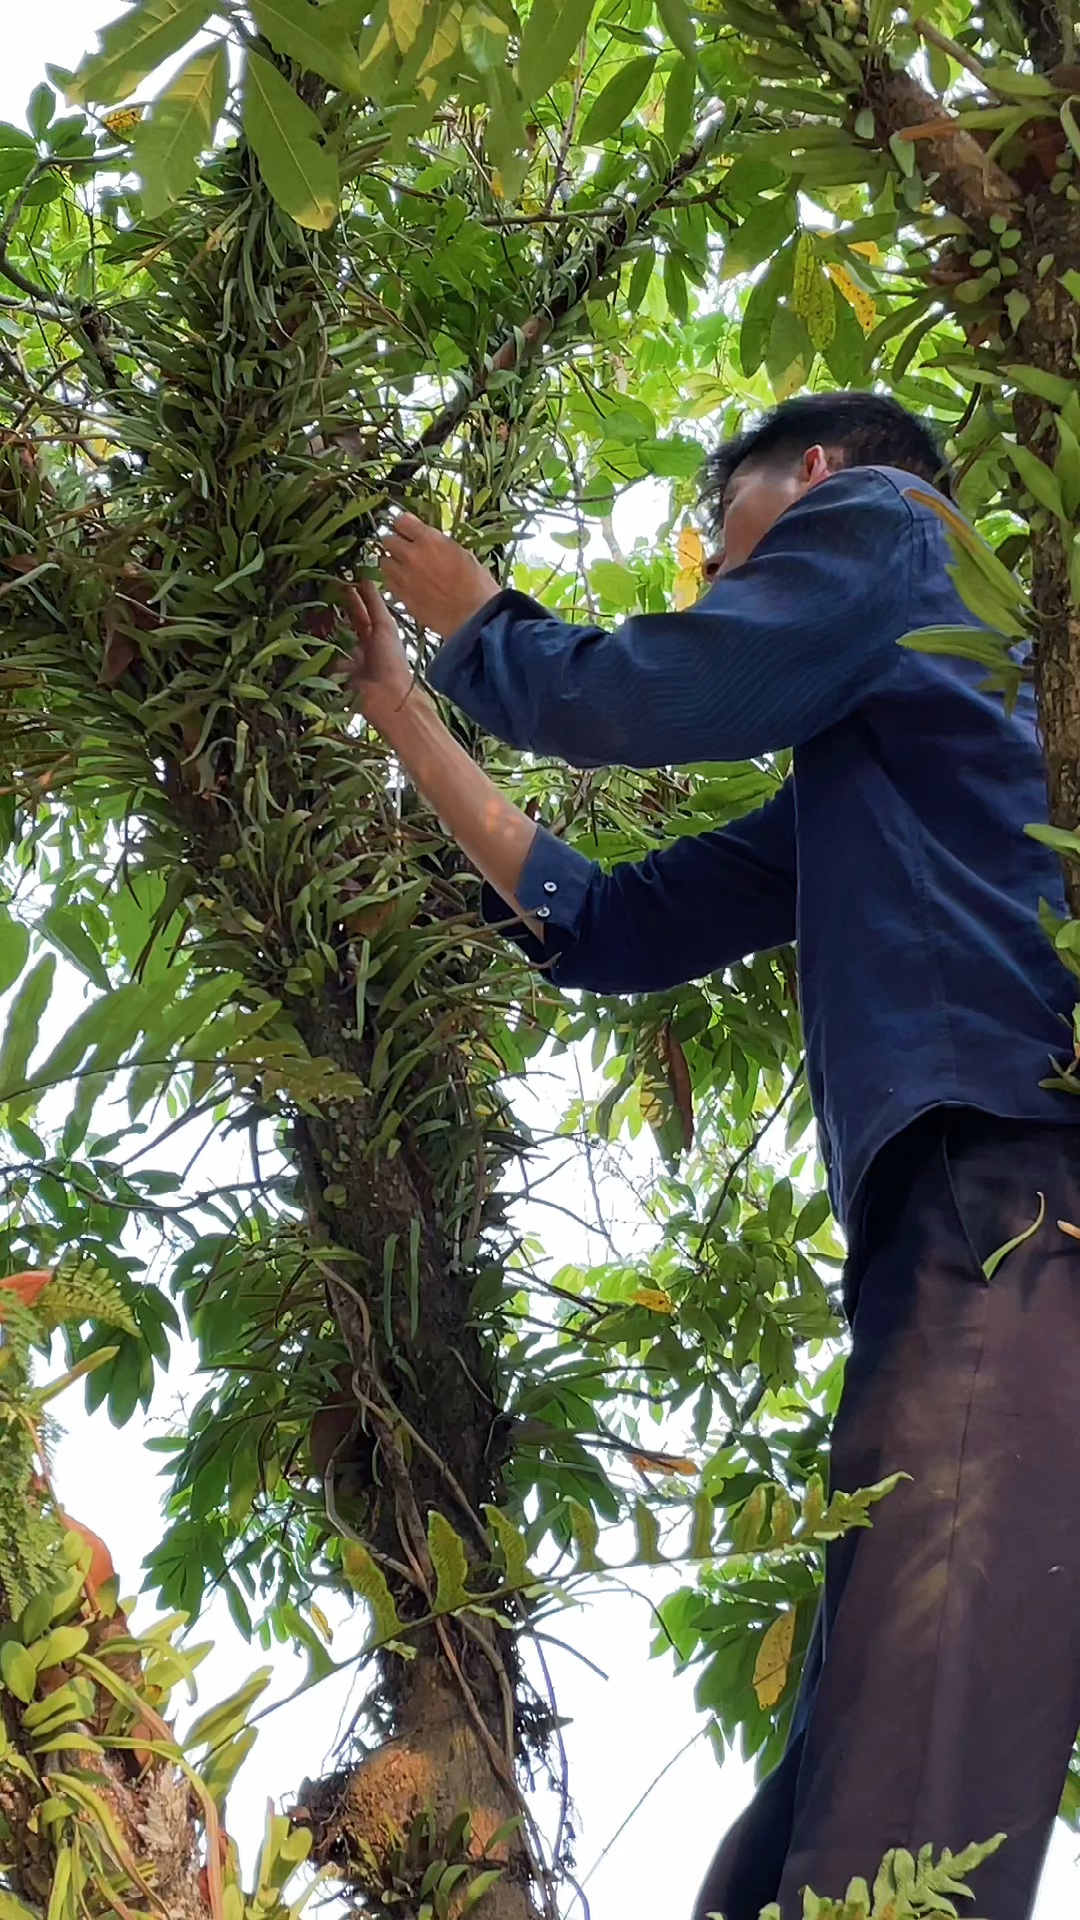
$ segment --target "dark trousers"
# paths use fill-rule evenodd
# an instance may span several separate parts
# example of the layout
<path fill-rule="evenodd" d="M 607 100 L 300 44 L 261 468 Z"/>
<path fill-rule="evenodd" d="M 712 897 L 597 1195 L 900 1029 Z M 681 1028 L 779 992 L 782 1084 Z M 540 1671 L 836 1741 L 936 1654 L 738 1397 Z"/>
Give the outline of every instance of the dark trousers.
<path fill-rule="evenodd" d="M 1030 1912 L 1080 1717 L 1080 1244 L 1056 1223 L 1080 1224 L 1080 1126 L 1044 1127 L 939 1109 L 899 1136 L 876 1162 L 844 1280 L 853 1341 L 832 1443 L 831 1484 L 848 1492 L 901 1470 L 912 1476 L 872 1510 L 873 1528 L 850 1533 L 827 1549 L 825 1585 L 784 1757 L 714 1856 L 694 1915 L 756 1920 L 761 1906 L 779 1899 L 783 1920 L 802 1915 L 801 1888 L 839 1899 L 853 1874 L 871 1881 L 888 1848 L 954 1850 L 1004 1831 L 1007 1841 L 972 1875 L 973 1911 L 989 1920 L 1024 1920 Z M 985 1280 L 981 1266 L 990 1254 L 1034 1222 L 1045 1194 L 1045 1222 Z"/>

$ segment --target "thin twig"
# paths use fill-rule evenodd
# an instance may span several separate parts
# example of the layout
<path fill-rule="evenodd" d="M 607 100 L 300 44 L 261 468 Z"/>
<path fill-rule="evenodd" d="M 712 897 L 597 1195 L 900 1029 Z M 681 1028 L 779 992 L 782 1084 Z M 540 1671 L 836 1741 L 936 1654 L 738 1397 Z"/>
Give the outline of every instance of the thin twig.
<path fill-rule="evenodd" d="M 970 72 L 981 83 L 986 85 L 986 72 L 981 62 L 971 53 L 922 17 L 917 17 L 911 22 L 916 34 Z"/>
<path fill-rule="evenodd" d="M 709 1730 L 711 1722 L 707 1722 L 694 1733 L 665 1765 L 649 1784 L 600 1853 L 590 1869 L 583 1877 L 582 1886 L 586 1885 L 593 1876 L 652 1793 L 667 1774 L 696 1743 L 701 1740 Z"/>
<path fill-rule="evenodd" d="M 48 170 L 46 163 L 39 161 L 32 169 L 24 185 L 14 197 L 0 228 L 0 272 L 38 305 L 44 304 L 54 309 L 55 317 L 63 317 L 54 294 L 25 275 L 7 260 L 7 248 L 13 234 L 16 223 L 27 201 L 29 194 Z"/>
<path fill-rule="evenodd" d="M 699 1248 L 707 1238 L 719 1215 L 733 1183 L 739 1172 L 756 1150 L 763 1138 L 783 1110 L 795 1089 L 803 1073 L 804 1063 L 800 1062 L 779 1101 L 759 1128 L 755 1131 L 746 1147 L 732 1163 L 702 1227 L 699 1237 Z"/>

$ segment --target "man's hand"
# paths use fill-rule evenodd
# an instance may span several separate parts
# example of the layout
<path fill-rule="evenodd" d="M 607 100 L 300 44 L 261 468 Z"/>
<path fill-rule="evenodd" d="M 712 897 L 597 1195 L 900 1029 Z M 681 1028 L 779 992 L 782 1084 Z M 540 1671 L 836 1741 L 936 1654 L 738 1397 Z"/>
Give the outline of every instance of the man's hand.
<path fill-rule="evenodd" d="M 502 590 L 477 558 L 459 544 L 411 514 L 402 512 L 394 523 L 393 530 L 381 544 L 383 553 L 382 576 L 390 595 L 405 606 L 414 620 L 445 639 Z"/>
<path fill-rule="evenodd" d="M 373 582 L 361 580 L 357 586 L 343 585 L 344 612 L 357 639 L 346 679 L 363 713 L 380 731 L 384 731 L 384 723 L 400 710 L 411 690 L 414 679 L 396 621 Z"/>

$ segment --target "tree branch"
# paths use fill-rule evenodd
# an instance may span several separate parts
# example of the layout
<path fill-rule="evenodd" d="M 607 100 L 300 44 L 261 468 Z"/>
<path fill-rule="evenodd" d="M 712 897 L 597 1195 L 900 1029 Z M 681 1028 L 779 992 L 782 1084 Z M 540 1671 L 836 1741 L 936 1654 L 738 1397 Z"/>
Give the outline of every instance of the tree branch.
<path fill-rule="evenodd" d="M 505 340 L 485 366 L 477 370 L 456 397 L 438 414 L 408 452 L 388 472 L 383 483 L 390 493 L 407 485 L 424 464 L 427 453 L 444 443 L 485 389 L 492 373 L 509 370 L 528 362 L 557 324 L 579 304 L 587 291 L 601 279 L 615 257 L 648 216 L 668 201 L 682 181 L 713 155 L 724 120 L 720 114 L 707 123 L 695 143 L 676 158 L 669 171 L 614 216 L 607 231 L 594 237 L 584 258 L 564 253 L 549 263 L 546 278 L 551 285 L 562 275 L 563 285 L 542 310 L 534 313 Z"/>
<path fill-rule="evenodd" d="M 928 164 L 925 170 L 938 176 L 929 183 L 929 190 L 942 206 L 972 226 L 983 227 L 994 214 L 1008 217 L 1021 198 L 1020 186 L 986 153 L 970 131 L 954 125 L 947 130 L 929 135 L 920 143 Z M 952 120 L 942 103 L 906 72 L 874 63 L 865 70 L 860 99 L 872 111 L 878 143 L 887 148 L 891 136 L 904 134 L 908 128 L 934 121 L 942 123 Z"/>
<path fill-rule="evenodd" d="M 25 205 L 30 192 L 49 169 L 46 163 L 38 162 L 32 169 L 24 185 L 15 196 L 0 228 L 0 272 L 13 285 L 39 305 L 43 304 L 52 309 L 52 315 L 58 318 L 63 317 L 62 310 L 58 306 L 55 295 L 46 288 L 24 274 L 8 260 L 7 251 L 17 221 Z"/>
<path fill-rule="evenodd" d="M 1022 194 L 1015 181 L 985 152 L 971 132 L 950 124 L 953 118 L 939 100 L 903 69 L 894 68 L 871 46 L 861 60 L 861 84 L 844 88 L 853 107 L 871 110 L 878 144 L 887 151 L 891 139 L 914 127 L 934 123 L 942 129 L 927 135 L 921 143 L 927 171 L 936 176 L 928 185 L 933 197 L 947 210 L 975 228 L 984 228 L 993 215 L 1009 216 Z M 776 0 L 778 14 L 824 71 L 830 86 L 836 86 L 836 77 L 825 62 L 812 27 L 801 16 L 800 0 Z M 865 15 L 860 19 L 863 32 L 869 32 Z M 925 23 L 916 23 L 923 32 Z"/>

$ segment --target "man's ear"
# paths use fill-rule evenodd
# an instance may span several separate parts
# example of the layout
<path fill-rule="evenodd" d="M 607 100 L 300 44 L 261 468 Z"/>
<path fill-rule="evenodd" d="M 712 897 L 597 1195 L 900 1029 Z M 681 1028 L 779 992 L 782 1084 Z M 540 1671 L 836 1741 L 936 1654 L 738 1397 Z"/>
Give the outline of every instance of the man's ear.
<path fill-rule="evenodd" d="M 808 488 L 814 486 L 830 476 L 833 470 L 823 445 L 816 444 L 807 449 L 803 457 L 803 477 Z"/>

